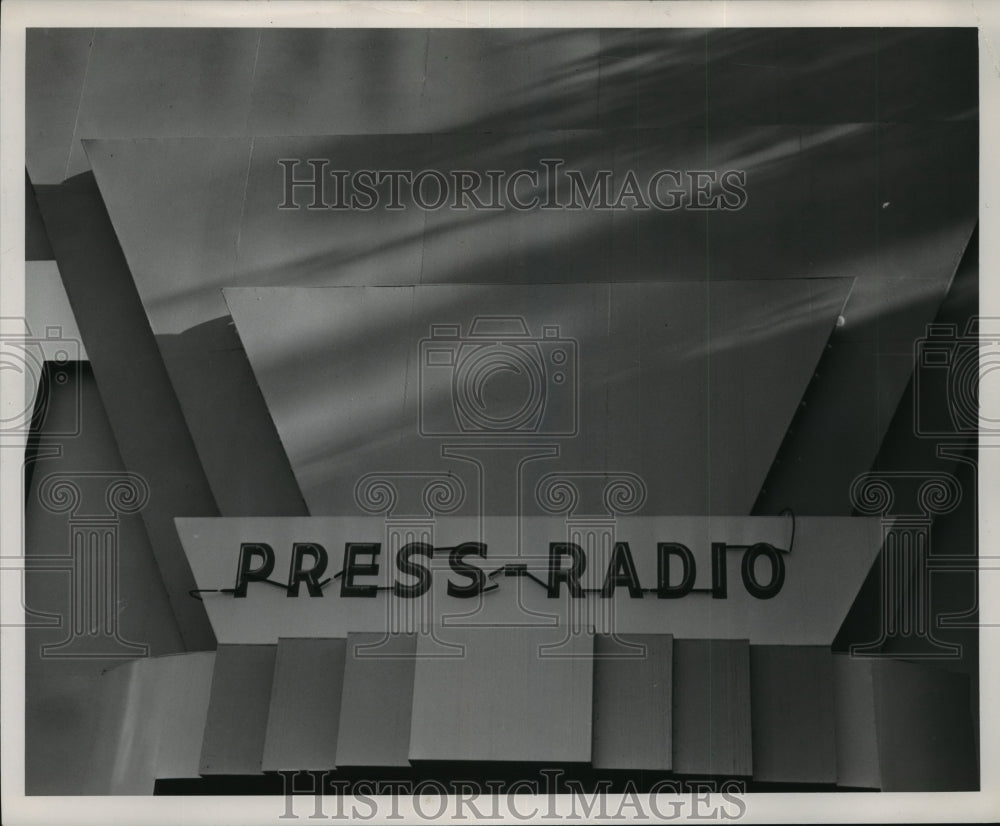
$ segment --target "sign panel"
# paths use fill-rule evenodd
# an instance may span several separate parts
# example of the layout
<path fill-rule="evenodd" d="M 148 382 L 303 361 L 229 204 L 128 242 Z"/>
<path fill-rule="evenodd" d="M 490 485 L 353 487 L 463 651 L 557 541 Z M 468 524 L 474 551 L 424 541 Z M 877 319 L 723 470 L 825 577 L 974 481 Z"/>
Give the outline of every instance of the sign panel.
<path fill-rule="evenodd" d="M 810 517 L 631 517 L 591 522 L 540 517 L 450 518 L 393 522 L 369 517 L 299 518 L 177 519 L 177 526 L 208 613 L 220 643 L 275 643 L 279 637 L 344 637 L 351 632 L 428 632 L 431 628 L 445 650 L 453 645 L 450 630 L 477 627 L 544 629 L 555 645 L 576 629 L 603 633 L 669 633 L 678 638 L 746 639 L 755 644 L 830 645 L 878 551 L 882 530 L 878 519 Z"/>

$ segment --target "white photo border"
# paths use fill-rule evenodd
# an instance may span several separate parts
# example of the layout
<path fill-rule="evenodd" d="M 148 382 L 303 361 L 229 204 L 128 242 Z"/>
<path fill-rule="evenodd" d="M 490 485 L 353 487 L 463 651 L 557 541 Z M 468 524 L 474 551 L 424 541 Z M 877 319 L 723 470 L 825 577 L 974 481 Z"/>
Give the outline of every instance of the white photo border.
<path fill-rule="evenodd" d="M 977 27 L 979 31 L 980 157 L 979 216 L 980 272 L 990 274 L 1000 263 L 1000 238 L 995 211 L 1000 204 L 1000 152 L 995 148 L 1000 129 L 1000 5 L 994 2 L 810 1 L 703 0 L 699 2 L 556 1 L 310 2 L 117 0 L 81 3 L 64 0 L 9 0 L 1 5 L 0 64 L 0 307 L 4 316 L 24 316 L 25 31 L 34 27 L 235 27 L 272 28 L 383 27 L 387 28 L 626 27 Z M 0 702 L 3 780 L 2 822 L 6 824 L 55 823 L 105 824 L 111 820 L 141 824 L 286 823 L 283 800 L 272 797 L 112 797 L 24 796 L 25 697 L 23 612 L 17 575 L 0 579 L 0 662 Z M 1000 815 L 1000 720 L 994 710 L 1000 707 L 1000 659 L 988 655 L 1000 648 L 1000 578 L 987 570 L 980 581 L 980 792 L 955 793 L 784 793 L 747 795 L 746 823 L 813 822 L 897 822 L 996 821 Z M 22 543 L 22 472 L 11 451 L 0 451 L 0 541 L 6 555 Z M 1000 459 L 994 450 L 980 452 L 979 485 L 981 503 L 987 504 L 998 491 Z M 1000 541 L 1000 511 L 979 507 L 980 555 L 995 555 Z M 1000 316 L 1000 280 L 980 276 L 980 314 Z M 3 373 L 0 406 L 21 410 L 25 387 Z M 1000 408 L 996 383 L 983 385 L 982 406 Z M 519 810 L 548 812 L 547 799 L 519 798 Z M 420 819 L 408 799 L 396 803 L 403 823 Z M 301 806 L 299 819 L 308 819 L 311 807 Z"/>

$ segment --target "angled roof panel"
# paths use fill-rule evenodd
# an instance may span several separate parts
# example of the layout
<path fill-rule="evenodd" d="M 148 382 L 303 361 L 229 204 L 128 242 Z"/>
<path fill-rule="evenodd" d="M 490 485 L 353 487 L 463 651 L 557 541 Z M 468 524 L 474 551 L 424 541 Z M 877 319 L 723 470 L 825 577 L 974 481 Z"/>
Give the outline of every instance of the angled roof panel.
<path fill-rule="evenodd" d="M 428 472 L 452 469 L 475 491 L 472 469 L 440 456 L 441 443 L 490 437 L 488 422 L 463 418 L 463 378 L 479 345 L 472 330 L 478 317 L 504 317 L 523 325 L 527 358 L 537 360 L 535 387 L 496 384 L 494 405 L 532 403 L 530 393 L 541 392 L 541 411 L 520 436 L 560 442 L 560 460 L 534 463 L 524 469 L 522 512 L 538 512 L 531 493 L 545 471 L 637 473 L 646 487 L 645 513 L 748 513 L 846 296 L 849 284 L 838 280 L 695 283 L 455 286 L 226 290 L 226 296 L 251 363 L 311 514 L 355 513 L 354 486 L 367 473 L 382 471 Z M 454 351 L 453 367 L 424 364 L 430 350 Z M 460 330 L 455 340 L 436 340 L 434 331 L 446 324 Z M 515 503 L 485 501 L 487 513 L 511 513 Z M 502 456 L 484 458 L 486 473 L 501 473 Z M 569 354 L 568 373 L 547 361 Z"/>

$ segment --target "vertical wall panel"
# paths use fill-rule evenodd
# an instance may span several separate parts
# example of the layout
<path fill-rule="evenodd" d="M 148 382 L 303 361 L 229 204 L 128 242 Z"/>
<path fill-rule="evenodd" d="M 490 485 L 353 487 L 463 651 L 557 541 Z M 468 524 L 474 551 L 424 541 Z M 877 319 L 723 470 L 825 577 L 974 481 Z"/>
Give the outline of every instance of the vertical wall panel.
<path fill-rule="evenodd" d="M 635 769 L 670 770 L 672 766 L 672 693 L 673 641 L 672 635 L 630 635 L 623 641 L 604 635 L 597 635 L 595 639 L 592 766 L 602 769 Z M 643 647 L 642 653 L 626 647 L 622 642 Z"/>
<path fill-rule="evenodd" d="M 264 771 L 295 770 L 319 770 L 335 768 L 344 666 L 345 639 L 280 639 L 277 646 L 274 674 L 263 754 L 262 767 Z"/>
<path fill-rule="evenodd" d="M 123 790 L 116 781 L 118 757 L 125 739 L 124 732 L 131 711 L 129 698 L 133 691 L 136 659 L 103 671 L 88 688 L 88 694 L 92 701 L 93 728 L 88 727 L 86 743 L 77 747 L 77 742 L 56 742 L 67 756 L 67 763 L 75 767 L 74 773 L 63 779 L 63 789 L 73 781 L 73 793 L 96 795 L 107 795 L 115 793 L 149 794 L 156 782 L 151 778 L 149 784 Z M 52 775 L 56 773 L 66 775 L 58 764 L 48 761 L 45 765 L 35 768 L 28 762 L 26 776 L 26 793 L 31 794 L 56 794 L 60 791 L 53 782 Z M 40 732 L 33 722 L 29 709 L 26 731 L 26 758 L 32 759 L 32 742 L 54 739 L 46 732 Z M 28 682 L 28 698 L 33 686 Z M 72 738 L 78 742 L 84 738 L 78 736 Z M 72 727 L 64 726 L 73 735 Z"/>
<path fill-rule="evenodd" d="M 828 648 L 815 646 L 750 646 L 752 747 L 754 780 L 766 782 L 836 783 L 837 777 L 836 726 L 834 703 L 833 655 Z"/>
<path fill-rule="evenodd" d="M 883 791 L 965 791 L 979 789 L 979 782 L 970 705 L 968 675 L 948 671 L 932 664 L 884 660 L 873 663 L 879 753 Z"/>
<path fill-rule="evenodd" d="M 217 653 L 200 762 L 200 773 L 204 775 L 235 775 L 260 773 L 264 740 L 273 679 L 276 645 L 219 645 Z"/>
<path fill-rule="evenodd" d="M 152 795 L 157 778 L 196 778 L 209 697 L 214 651 L 172 656 L 137 659 L 107 671 L 100 679 L 96 736 L 91 739 L 86 759 L 81 760 L 81 768 L 88 778 L 87 794 Z"/>
<path fill-rule="evenodd" d="M 464 644 L 464 654 L 452 657 L 431 657 L 442 650 L 428 635 L 419 637 L 415 677 L 410 749 L 410 760 L 451 760 L 589 762 L 592 731 L 593 635 L 573 635 L 557 650 L 542 649 L 559 641 L 551 629 L 448 628 L 448 641 Z"/>
<path fill-rule="evenodd" d="M 966 674 L 948 671 L 933 663 L 857 659 L 847 656 L 836 656 L 835 663 L 838 733 L 838 784 L 847 787 L 877 788 L 886 791 L 964 791 L 979 789 L 979 782 L 969 684 Z"/>
<path fill-rule="evenodd" d="M 747 640 L 675 640 L 673 681 L 674 689 L 674 770 L 681 774 L 712 774 L 746 776 L 752 774 L 749 646 Z"/>
<path fill-rule="evenodd" d="M 377 633 L 347 634 L 343 688 L 340 711 L 336 760 L 338 766 L 409 766 L 408 761 L 417 638 L 415 634 L 385 635 Z"/>
<path fill-rule="evenodd" d="M 195 778 L 199 775 L 201 749 L 207 718 L 216 654 L 212 652 L 197 652 L 171 658 L 173 685 L 167 702 L 156 767 L 156 779 Z"/>
<path fill-rule="evenodd" d="M 881 773 L 879 763 L 874 696 L 873 660 L 856 658 L 839 654 L 833 656 L 835 695 L 836 738 L 837 754 L 837 784 L 842 787 L 881 789 Z"/>

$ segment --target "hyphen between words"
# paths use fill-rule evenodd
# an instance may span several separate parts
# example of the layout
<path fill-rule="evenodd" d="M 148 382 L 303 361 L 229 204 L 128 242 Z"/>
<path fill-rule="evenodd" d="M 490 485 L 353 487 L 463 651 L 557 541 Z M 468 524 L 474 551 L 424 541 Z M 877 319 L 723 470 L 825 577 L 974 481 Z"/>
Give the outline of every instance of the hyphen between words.
<path fill-rule="evenodd" d="M 632 169 L 620 175 L 608 168 L 588 174 L 576 169 L 562 169 L 564 161 L 557 159 L 540 159 L 541 169 L 493 170 L 421 170 L 329 169 L 330 159 L 282 159 L 277 160 L 282 169 L 281 210 L 372 210 L 380 206 L 387 210 L 402 210 L 412 205 L 429 212 L 443 208 L 483 211 L 510 209 L 519 210 L 716 210 L 733 211 L 742 209 L 747 202 L 746 173 L 741 170 L 657 170 L 642 181 Z"/>
<path fill-rule="evenodd" d="M 580 545 L 567 542 L 549 542 L 547 577 L 536 577 L 524 562 L 507 563 L 489 572 L 470 563 L 470 559 L 487 560 L 487 544 L 471 541 L 448 547 L 437 547 L 417 541 L 400 546 L 395 557 L 396 578 L 392 585 L 376 585 L 356 580 L 380 575 L 381 542 L 346 542 L 341 570 L 325 579 L 330 557 L 324 546 L 314 542 L 293 542 L 287 584 L 269 579 L 277 561 L 273 547 L 263 542 L 241 543 L 233 596 L 245 599 L 251 583 L 266 583 L 284 588 L 288 597 L 298 597 L 303 584 L 309 597 L 324 597 L 326 585 L 339 578 L 341 598 L 370 598 L 385 590 L 402 599 L 420 597 L 431 588 L 433 574 L 428 562 L 447 554 L 449 575 L 446 594 L 458 598 L 471 598 L 498 588 L 497 577 L 523 577 L 544 588 L 549 599 L 561 597 L 563 584 L 571 597 L 580 598 L 592 593 L 610 599 L 620 587 L 636 600 L 650 593 L 661 599 L 677 599 L 698 590 L 710 593 L 713 598 L 727 599 L 727 551 L 742 551 L 740 571 L 743 588 L 756 599 L 771 599 L 780 592 L 786 575 L 783 554 L 771 544 L 733 545 L 711 542 L 711 588 L 695 589 L 696 563 L 692 550 L 678 542 L 658 542 L 656 547 L 657 571 L 656 587 L 644 587 L 640 582 L 629 542 L 615 542 L 600 588 L 585 588 L 580 581 L 588 566 L 588 555 Z M 769 568 L 769 574 L 761 578 L 759 568 Z M 673 575 L 679 567 L 681 576 L 675 580 Z M 769 565 L 757 564 L 766 558 Z"/>

